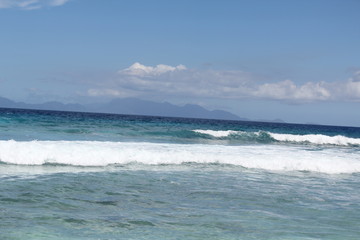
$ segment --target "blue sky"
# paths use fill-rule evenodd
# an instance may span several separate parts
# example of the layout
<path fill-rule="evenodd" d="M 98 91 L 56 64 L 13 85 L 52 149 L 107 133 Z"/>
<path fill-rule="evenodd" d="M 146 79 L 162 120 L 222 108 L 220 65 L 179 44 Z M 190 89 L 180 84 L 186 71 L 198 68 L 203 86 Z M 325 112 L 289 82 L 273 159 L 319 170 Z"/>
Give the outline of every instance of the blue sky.
<path fill-rule="evenodd" d="M 47 101 L 75 102 L 82 103 L 103 102 L 116 97 L 135 97 L 157 101 L 168 101 L 175 104 L 195 103 L 210 109 L 224 109 L 250 119 L 270 119 L 280 118 L 289 122 L 360 126 L 360 1 L 356 0 L 247 0 L 205 0 L 194 1 L 130 0 L 0 0 L 0 95 L 14 100 L 35 103 Z"/>

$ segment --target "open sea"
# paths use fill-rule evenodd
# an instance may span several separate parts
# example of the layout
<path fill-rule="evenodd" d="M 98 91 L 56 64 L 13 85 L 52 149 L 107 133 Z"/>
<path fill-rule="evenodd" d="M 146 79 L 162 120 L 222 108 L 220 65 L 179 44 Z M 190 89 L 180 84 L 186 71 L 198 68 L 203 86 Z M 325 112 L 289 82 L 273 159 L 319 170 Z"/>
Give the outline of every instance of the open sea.
<path fill-rule="evenodd" d="M 63 239 L 167 239 L 225 239 L 302 240 L 323 239 L 360 240 L 360 128 L 331 126 L 173 118 L 86 113 L 0 109 L 0 240 Z"/>

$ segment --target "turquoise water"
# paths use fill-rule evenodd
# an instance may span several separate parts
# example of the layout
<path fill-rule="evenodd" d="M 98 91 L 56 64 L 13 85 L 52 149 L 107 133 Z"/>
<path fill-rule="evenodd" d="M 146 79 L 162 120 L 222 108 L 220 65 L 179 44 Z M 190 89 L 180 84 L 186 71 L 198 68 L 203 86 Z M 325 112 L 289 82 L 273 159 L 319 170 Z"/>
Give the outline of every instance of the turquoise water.
<path fill-rule="evenodd" d="M 206 120 L 77 113 L 0 109 L 0 239 L 360 239 L 360 128 Z"/>

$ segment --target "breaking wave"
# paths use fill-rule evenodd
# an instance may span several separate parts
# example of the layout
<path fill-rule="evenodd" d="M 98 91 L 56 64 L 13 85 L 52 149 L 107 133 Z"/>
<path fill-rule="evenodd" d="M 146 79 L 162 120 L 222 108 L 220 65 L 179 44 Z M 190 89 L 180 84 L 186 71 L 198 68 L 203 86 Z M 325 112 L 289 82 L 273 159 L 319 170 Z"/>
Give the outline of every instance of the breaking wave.
<path fill-rule="evenodd" d="M 328 148 L 320 150 L 308 149 L 303 147 L 275 145 L 257 145 L 235 146 L 195 144 L 180 144 L 137 142 L 109 142 L 87 141 L 32 141 L 20 142 L 12 140 L 0 141 L 0 161 L 8 164 L 31 165 L 57 164 L 83 166 L 104 166 L 114 164 L 127 164 L 133 162 L 155 165 L 162 164 L 179 164 L 192 162 L 197 163 L 214 163 L 227 164 L 241 166 L 245 168 L 254 168 L 275 171 L 312 171 L 332 174 L 343 173 L 351 173 L 360 172 L 360 164 L 359 153 L 350 149 L 336 149 Z"/>
<path fill-rule="evenodd" d="M 330 136 L 319 134 L 298 135 L 292 134 L 283 134 L 267 132 L 263 131 L 255 132 L 233 131 L 231 130 L 225 131 L 202 130 L 192 130 L 197 133 L 209 135 L 216 138 L 229 139 L 235 139 L 252 140 L 258 142 L 282 142 L 305 143 L 310 143 L 320 145 L 327 145 L 350 146 L 360 146 L 360 138 L 352 138 L 344 136 L 339 135 L 335 136 Z"/>

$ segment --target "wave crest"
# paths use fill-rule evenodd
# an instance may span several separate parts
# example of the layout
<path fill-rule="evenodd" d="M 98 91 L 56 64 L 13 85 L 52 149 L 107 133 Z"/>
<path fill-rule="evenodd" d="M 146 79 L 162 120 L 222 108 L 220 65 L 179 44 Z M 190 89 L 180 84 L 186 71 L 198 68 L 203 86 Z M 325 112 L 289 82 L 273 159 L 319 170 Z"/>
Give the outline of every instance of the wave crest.
<path fill-rule="evenodd" d="M 235 131 L 230 130 L 224 131 L 204 130 L 192 130 L 195 132 L 199 134 L 207 135 L 213 137 L 221 139 L 236 140 L 243 142 L 247 142 L 250 143 L 254 142 L 263 143 L 270 143 L 276 141 L 273 137 L 271 137 L 269 133 L 264 131 L 255 132 Z"/>
<path fill-rule="evenodd" d="M 263 131 L 255 132 L 233 131 L 231 130 L 225 131 L 202 130 L 192 130 L 197 133 L 209 135 L 216 138 L 227 139 L 240 139 L 245 141 L 248 140 L 252 140 L 257 142 L 261 142 L 265 143 L 270 142 L 283 142 L 304 143 L 308 143 L 320 145 L 327 145 L 350 146 L 360 146 L 360 139 L 356 138 L 352 138 L 344 136 L 339 135 L 335 136 L 330 136 L 319 134 L 296 135 L 294 134 L 283 134 L 267 132 Z"/>
<path fill-rule="evenodd" d="M 347 149 L 326 149 L 318 151 L 310 151 L 304 148 L 275 145 L 231 146 L 194 144 L 174 144 L 139 142 L 107 142 L 85 141 L 39 141 L 19 142 L 11 140 L 9 141 L 0 141 L 0 161 L 10 164 L 30 165 L 58 164 L 84 166 L 104 166 L 112 164 L 127 164 L 132 162 L 136 162 L 144 164 L 179 164 L 191 162 L 198 163 L 213 163 L 228 164 L 240 166 L 247 168 L 254 168 L 279 171 L 310 171 L 328 173 L 349 173 L 360 172 L 360 161 L 358 152 Z"/>

